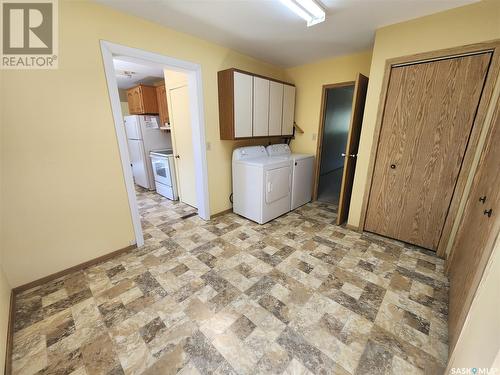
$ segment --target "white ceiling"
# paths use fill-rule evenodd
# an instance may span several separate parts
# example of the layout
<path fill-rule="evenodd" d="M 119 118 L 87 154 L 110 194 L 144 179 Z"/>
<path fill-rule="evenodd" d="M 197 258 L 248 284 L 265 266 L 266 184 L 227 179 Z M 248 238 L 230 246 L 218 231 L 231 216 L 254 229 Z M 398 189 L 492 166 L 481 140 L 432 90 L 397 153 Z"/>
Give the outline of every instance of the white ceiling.
<path fill-rule="evenodd" d="M 118 87 L 120 89 L 128 89 L 140 83 L 147 84 L 152 84 L 164 78 L 163 75 L 163 69 L 162 67 L 147 63 L 143 63 L 139 60 L 124 56 L 114 56 L 113 60 Z M 123 73 L 125 72 L 131 73 L 128 75 Z"/>
<path fill-rule="evenodd" d="M 296 15 L 278 0 L 95 0 L 118 10 L 153 21 L 168 27 L 210 40 L 267 62 L 286 67 L 294 66 L 331 56 L 343 55 L 372 48 L 375 29 L 379 27 L 411 19 L 475 2 L 477 0 L 321 0 L 327 14 L 325 22 L 308 28 L 305 21 Z"/>

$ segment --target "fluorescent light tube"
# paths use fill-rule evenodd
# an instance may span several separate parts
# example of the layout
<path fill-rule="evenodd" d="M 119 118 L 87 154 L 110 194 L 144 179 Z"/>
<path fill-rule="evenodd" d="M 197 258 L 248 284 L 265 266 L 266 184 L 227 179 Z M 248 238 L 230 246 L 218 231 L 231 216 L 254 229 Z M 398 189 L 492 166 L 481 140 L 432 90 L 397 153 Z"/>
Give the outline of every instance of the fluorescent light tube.
<path fill-rule="evenodd" d="M 313 0 L 280 0 L 282 3 L 299 16 L 307 21 L 307 25 L 308 27 L 324 21 L 325 19 L 325 13 L 323 9 Z"/>
<path fill-rule="evenodd" d="M 296 0 L 302 7 L 316 19 L 320 19 L 323 21 L 325 18 L 325 13 L 324 11 L 315 1 L 311 0 Z"/>

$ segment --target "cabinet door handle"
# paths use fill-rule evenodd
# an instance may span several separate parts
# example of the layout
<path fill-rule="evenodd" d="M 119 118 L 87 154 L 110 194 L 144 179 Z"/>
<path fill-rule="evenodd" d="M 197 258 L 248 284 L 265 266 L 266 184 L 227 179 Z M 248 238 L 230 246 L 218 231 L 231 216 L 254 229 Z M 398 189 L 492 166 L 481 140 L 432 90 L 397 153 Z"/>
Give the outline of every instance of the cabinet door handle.
<path fill-rule="evenodd" d="M 484 204 L 486 200 L 486 196 L 483 196 L 479 198 L 480 199 L 478 200 Z"/>
<path fill-rule="evenodd" d="M 390 167 L 391 169 L 395 169 L 396 167 L 396 165 L 395 164 L 391 164 Z"/>
<path fill-rule="evenodd" d="M 492 209 L 491 208 L 488 210 L 484 210 L 483 214 L 489 216 L 487 217 L 491 217 L 492 213 Z"/>

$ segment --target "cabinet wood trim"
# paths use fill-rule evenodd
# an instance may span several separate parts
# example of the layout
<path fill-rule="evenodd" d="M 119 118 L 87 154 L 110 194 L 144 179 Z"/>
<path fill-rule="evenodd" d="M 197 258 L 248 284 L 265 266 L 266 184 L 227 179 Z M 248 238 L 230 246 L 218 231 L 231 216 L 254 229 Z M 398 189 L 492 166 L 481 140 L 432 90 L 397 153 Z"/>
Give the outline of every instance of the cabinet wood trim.
<path fill-rule="evenodd" d="M 270 77 L 254 73 L 243 70 L 236 68 L 227 69 L 228 71 L 237 72 L 265 79 L 276 82 L 295 87 L 296 86 L 292 83 L 284 81 Z"/>

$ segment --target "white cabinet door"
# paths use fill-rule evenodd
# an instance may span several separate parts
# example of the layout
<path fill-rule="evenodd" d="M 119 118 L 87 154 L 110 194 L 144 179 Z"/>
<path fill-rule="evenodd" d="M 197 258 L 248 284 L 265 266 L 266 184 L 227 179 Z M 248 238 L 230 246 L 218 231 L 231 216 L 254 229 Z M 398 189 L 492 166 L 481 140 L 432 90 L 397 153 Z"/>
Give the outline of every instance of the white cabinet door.
<path fill-rule="evenodd" d="M 269 107 L 269 136 L 277 136 L 281 135 L 282 120 L 283 106 L 283 84 L 278 82 L 270 81 Z"/>
<path fill-rule="evenodd" d="M 293 133 L 294 118 L 295 100 L 295 87 L 288 85 L 284 85 L 283 100 L 283 112 L 282 131 L 282 135 L 292 135 Z"/>
<path fill-rule="evenodd" d="M 253 77 L 253 137 L 265 136 L 269 136 L 269 97 L 270 81 L 259 77 Z"/>
<path fill-rule="evenodd" d="M 253 121 L 252 116 L 253 112 L 252 105 L 253 77 L 250 75 L 234 72 L 234 124 L 235 138 L 248 137 L 252 137 L 252 123 Z"/>

